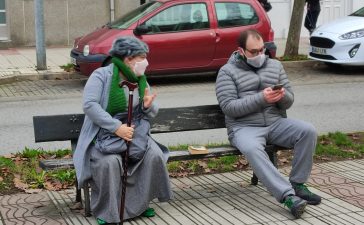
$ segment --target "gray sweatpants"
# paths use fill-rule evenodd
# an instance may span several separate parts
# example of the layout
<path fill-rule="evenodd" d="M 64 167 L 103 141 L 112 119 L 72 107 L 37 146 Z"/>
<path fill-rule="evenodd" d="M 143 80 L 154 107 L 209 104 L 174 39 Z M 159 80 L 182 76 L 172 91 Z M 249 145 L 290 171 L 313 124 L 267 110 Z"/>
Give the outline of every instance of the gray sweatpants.
<path fill-rule="evenodd" d="M 271 125 L 267 127 L 245 127 L 234 129 L 233 136 L 231 144 L 240 150 L 244 154 L 257 177 L 274 197 L 281 203 L 287 195 L 295 193 L 290 182 L 301 183 L 305 183 L 308 179 L 311 172 L 313 161 L 313 155 L 315 150 L 317 139 L 317 133 L 314 127 L 310 124 L 303 121 L 287 118 L 282 118 Z M 277 169 L 269 159 L 268 155 L 265 151 L 266 143 L 274 144 L 280 146 L 294 149 L 293 152 L 292 169 L 290 174 L 289 181 L 282 176 Z"/>

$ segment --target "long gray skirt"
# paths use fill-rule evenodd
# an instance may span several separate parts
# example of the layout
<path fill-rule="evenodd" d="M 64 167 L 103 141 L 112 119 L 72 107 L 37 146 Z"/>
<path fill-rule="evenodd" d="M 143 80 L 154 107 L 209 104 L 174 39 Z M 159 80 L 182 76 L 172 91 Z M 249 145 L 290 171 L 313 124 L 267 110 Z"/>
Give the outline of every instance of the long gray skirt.
<path fill-rule="evenodd" d="M 143 158 L 138 163 L 129 163 L 128 168 L 128 174 L 126 192 L 126 198 L 124 214 L 124 220 L 141 215 L 148 207 L 150 201 L 156 198 L 161 202 L 169 201 L 173 196 L 170 184 L 169 175 L 166 166 L 166 158 L 164 154 L 157 144 L 149 137 L 148 144 L 148 148 Z M 99 151 L 92 145 L 90 150 L 91 152 L 91 169 L 92 179 L 90 180 L 91 190 L 91 208 L 94 216 L 109 223 L 116 223 L 120 222 L 119 214 L 122 185 L 122 160 L 120 155 L 116 154 L 104 154 Z"/>

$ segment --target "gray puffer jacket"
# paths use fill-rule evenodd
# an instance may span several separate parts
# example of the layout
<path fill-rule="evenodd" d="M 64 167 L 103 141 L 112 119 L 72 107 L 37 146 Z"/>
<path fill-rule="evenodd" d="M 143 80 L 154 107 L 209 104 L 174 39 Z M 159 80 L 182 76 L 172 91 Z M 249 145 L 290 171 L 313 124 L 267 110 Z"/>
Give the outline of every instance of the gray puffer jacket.
<path fill-rule="evenodd" d="M 255 70 L 243 61 L 237 52 L 234 52 L 228 61 L 228 63 L 221 68 L 218 74 L 216 82 L 216 93 L 218 102 L 225 115 L 225 120 L 230 140 L 235 129 L 247 126 L 256 126 L 261 127 L 270 125 L 278 119 L 286 116 L 285 111 L 293 104 L 294 96 L 286 74 L 281 63 L 276 60 L 267 58 L 261 69 Z M 281 83 L 285 89 L 285 96 L 277 103 L 270 104 L 265 101 L 263 94 L 263 89 Z"/>

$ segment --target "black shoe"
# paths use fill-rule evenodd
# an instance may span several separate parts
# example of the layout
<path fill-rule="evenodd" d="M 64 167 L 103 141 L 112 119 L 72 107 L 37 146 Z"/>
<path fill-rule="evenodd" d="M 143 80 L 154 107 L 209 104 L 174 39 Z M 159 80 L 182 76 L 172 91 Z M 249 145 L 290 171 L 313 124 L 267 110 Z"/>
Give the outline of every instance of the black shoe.
<path fill-rule="evenodd" d="M 297 196 L 289 195 L 291 196 L 287 196 L 284 201 L 284 205 L 288 207 L 290 210 L 292 215 L 297 219 L 299 219 L 302 215 L 304 213 L 307 202 L 299 197 Z"/>
<path fill-rule="evenodd" d="M 308 204 L 313 205 L 317 205 L 321 203 L 321 197 L 315 194 L 308 190 L 307 186 L 303 184 L 293 183 L 292 182 L 292 186 L 295 191 L 296 195 L 303 199 L 307 201 Z"/>

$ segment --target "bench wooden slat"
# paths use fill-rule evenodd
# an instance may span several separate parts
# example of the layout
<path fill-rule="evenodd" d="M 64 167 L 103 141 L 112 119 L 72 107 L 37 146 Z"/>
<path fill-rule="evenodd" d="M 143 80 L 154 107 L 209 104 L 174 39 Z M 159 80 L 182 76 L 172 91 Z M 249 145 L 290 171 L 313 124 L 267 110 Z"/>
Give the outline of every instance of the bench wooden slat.
<path fill-rule="evenodd" d="M 62 141 L 70 140 L 74 139 L 78 139 L 79 135 L 83 122 L 84 118 L 84 114 L 72 114 L 68 115 L 62 115 L 40 116 L 33 116 L 33 123 L 35 139 L 35 142 Z"/>
<path fill-rule="evenodd" d="M 162 133 L 171 132 L 188 131 L 210 129 L 225 128 L 224 116 L 219 106 L 217 105 L 207 105 L 203 106 L 184 107 L 174 108 L 164 108 L 160 109 L 157 117 L 151 120 L 151 133 Z M 78 139 L 79 133 L 83 124 L 84 114 L 68 114 L 64 115 L 36 116 L 33 117 L 33 123 L 35 139 L 35 142 L 62 141 L 74 139 Z"/>
<path fill-rule="evenodd" d="M 231 146 L 223 146 L 225 147 L 220 147 L 208 148 L 209 154 L 201 154 L 191 155 L 187 150 L 181 150 L 171 151 L 168 161 L 171 162 L 171 161 L 190 160 L 197 159 L 212 158 L 226 156 L 237 155 L 241 155 L 241 152 L 235 148 Z M 51 159 L 47 160 L 41 160 L 39 164 L 42 169 L 46 170 L 61 169 L 65 169 L 74 168 L 73 161 L 72 159 Z M 276 150 L 274 145 L 267 145 L 265 150 L 268 154 L 272 154 Z"/>
<path fill-rule="evenodd" d="M 50 159 L 48 160 L 42 160 L 39 162 L 39 166 L 44 170 L 64 169 L 72 169 L 74 168 L 73 159 Z"/>
<path fill-rule="evenodd" d="M 224 115 L 219 106 L 220 105 L 206 105 L 204 106 L 181 107 L 177 108 L 161 108 L 158 113 L 158 116 L 152 119 L 151 120 L 151 133 L 164 133 L 169 132 L 192 131 L 197 130 L 212 129 L 225 128 L 225 120 Z"/>

